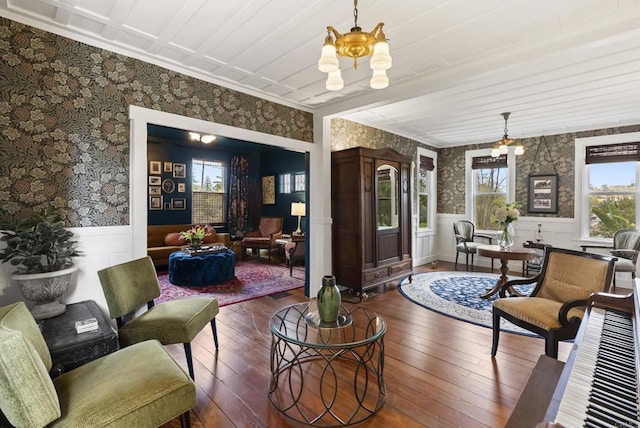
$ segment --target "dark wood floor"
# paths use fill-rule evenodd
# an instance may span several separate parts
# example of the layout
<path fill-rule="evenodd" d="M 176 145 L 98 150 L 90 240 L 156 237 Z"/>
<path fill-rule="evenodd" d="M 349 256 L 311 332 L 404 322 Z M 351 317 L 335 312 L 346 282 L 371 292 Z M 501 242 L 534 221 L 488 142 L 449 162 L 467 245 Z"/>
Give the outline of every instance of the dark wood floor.
<path fill-rule="evenodd" d="M 395 286 L 381 287 L 379 294 L 365 301 L 364 305 L 379 314 L 386 320 L 388 328 L 385 338 L 385 367 L 384 377 L 387 390 L 386 403 L 375 417 L 359 426 L 366 427 L 500 427 L 504 425 L 539 355 L 544 353 L 543 340 L 503 332 L 496 359 L 490 357 L 491 329 L 455 320 L 420 307 L 400 295 Z M 281 299 L 266 297 L 221 308 L 217 321 L 220 349 L 215 352 L 210 329 L 203 329 L 193 345 L 197 395 L 197 404 L 191 414 L 192 427 L 291 427 L 298 426 L 279 414 L 266 396 L 270 372 L 270 336 L 268 321 L 272 314 L 284 306 L 308 300 L 300 289 Z M 172 345 L 166 348 L 180 364 L 186 368 L 182 346 Z M 560 343 L 559 359 L 564 361 L 569 353 L 570 344 Z M 453 270 L 453 264 L 440 263 L 437 270 Z M 414 269 L 415 273 L 431 271 L 431 264 Z M 166 426 L 179 426 L 177 420 Z"/>

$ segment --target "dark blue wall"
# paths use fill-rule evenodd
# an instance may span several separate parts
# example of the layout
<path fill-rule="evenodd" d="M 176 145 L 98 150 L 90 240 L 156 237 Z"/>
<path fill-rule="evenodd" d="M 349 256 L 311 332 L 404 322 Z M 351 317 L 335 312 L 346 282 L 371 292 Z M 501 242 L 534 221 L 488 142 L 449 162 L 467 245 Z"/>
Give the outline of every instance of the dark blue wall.
<path fill-rule="evenodd" d="M 260 170 L 261 176 L 275 175 L 276 179 L 276 205 L 262 205 L 262 216 L 273 217 L 283 217 L 283 233 L 290 233 L 297 229 L 298 217 L 291 216 L 291 202 L 306 202 L 306 192 L 280 193 L 280 175 L 286 173 L 293 173 L 307 171 L 305 154 L 279 149 L 263 153 L 260 160 L 261 165 Z M 306 217 L 302 217 L 301 222 L 301 229 L 304 234 L 308 230 L 306 226 Z M 308 188 L 308 178 L 304 180 Z"/>
<path fill-rule="evenodd" d="M 214 144 L 210 146 L 197 146 L 190 142 L 183 142 L 171 140 L 165 141 L 157 138 L 149 139 L 147 147 L 148 161 L 162 161 L 161 180 L 170 179 L 174 181 L 176 187 L 173 193 L 162 192 L 164 206 L 174 198 L 186 198 L 185 210 L 173 210 L 169 209 L 157 210 L 148 210 L 148 225 L 179 224 L 191 224 L 191 160 L 195 158 L 222 162 L 229 166 L 232 156 L 239 155 L 246 155 L 249 160 L 249 229 L 257 226 L 260 216 L 272 216 L 283 217 L 284 221 L 283 231 L 288 234 L 297 228 L 297 217 L 290 216 L 290 207 L 292 202 L 306 202 L 306 192 L 283 194 L 279 193 L 279 174 L 306 171 L 306 154 L 280 149 L 232 151 L 222 150 Z M 262 205 L 261 191 L 262 187 L 262 176 L 276 175 L 276 205 Z M 182 163 L 186 165 L 186 173 L 185 178 L 173 178 L 172 173 L 164 172 L 164 161 L 176 163 Z M 177 192 L 178 183 L 185 183 L 185 193 Z M 306 232 L 305 218 L 303 216 L 301 229 Z M 226 225 L 219 231 L 227 231 Z"/>

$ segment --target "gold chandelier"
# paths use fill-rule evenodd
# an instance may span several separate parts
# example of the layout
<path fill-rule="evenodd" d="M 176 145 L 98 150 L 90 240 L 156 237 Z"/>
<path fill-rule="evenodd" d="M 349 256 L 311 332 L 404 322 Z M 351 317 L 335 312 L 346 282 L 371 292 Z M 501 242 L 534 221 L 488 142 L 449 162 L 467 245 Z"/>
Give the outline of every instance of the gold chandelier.
<path fill-rule="evenodd" d="M 501 114 L 503 117 L 505 122 L 504 135 L 501 140 L 495 143 L 492 148 L 491 155 L 493 157 L 498 157 L 508 153 L 508 146 L 516 141 L 516 140 L 508 138 L 507 122 L 511 112 L 505 112 Z M 514 154 L 517 155 L 522 155 L 524 152 L 524 148 L 520 140 L 518 140 L 515 147 Z"/>
<path fill-rule="evenodd" d="M 326 85 L 327 90 L 340 90 L 344 86 L 336 53 L 343 57 L 351 57 L 354 61 L 354 69 L 357 69 L 358 58 L 371 55 L 370 67 L 373 71 L 370 86 L 374 89 L 382 89 L 388 87 L 389 81 L 385 71 L 391 68 L 392 62 L 386 37 L 382 31 L 383 23 L 378 23 L 370 33 L 362 32 L 357 22 L 358 18 L 357 0 L 354 0 L 354 14 L 355 22 L 349 33 L 341 34 L 332 26 L 327 26 L 327 32 L 318 66 L 319 70 L 328 74 Z"/>

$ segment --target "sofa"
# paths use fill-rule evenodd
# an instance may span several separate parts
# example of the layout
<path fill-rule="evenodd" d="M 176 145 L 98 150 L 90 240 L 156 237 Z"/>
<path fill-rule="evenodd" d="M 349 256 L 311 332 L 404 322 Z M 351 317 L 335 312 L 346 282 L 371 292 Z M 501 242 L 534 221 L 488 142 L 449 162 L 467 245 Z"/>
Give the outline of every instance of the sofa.
<path fill-rule="evenodd" d="M 147 226 L 147 253 L 151 258 L 156 268 L 168 265 L 168 256 L 173 252 L 179 250 L 187 245 L 184 239 L 180 238 L 180 232 L 185 231 L 194 226 L 190 224 L 177 224 L 175 225 L 151 225 Z M 208 230 L 209 236 L 205 237 L 202 244 L 222 244 L 230 248 L 230 234 L 217 232 L 209 225 Z"/>

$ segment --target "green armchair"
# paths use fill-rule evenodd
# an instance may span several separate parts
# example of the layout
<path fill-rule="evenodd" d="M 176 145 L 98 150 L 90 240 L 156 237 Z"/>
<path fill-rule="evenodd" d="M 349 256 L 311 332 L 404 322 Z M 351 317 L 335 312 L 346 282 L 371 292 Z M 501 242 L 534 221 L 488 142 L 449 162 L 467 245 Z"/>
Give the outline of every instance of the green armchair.
<path fill-rule="evenodd" d="M 0 408 L 9 424 L 19 427 L 124 427 L 159 426 L 180 416 L 182 427 L 189 427 L 189 411 L 196 403 L 195 386 L 189 377 L 174 361 L 157 341 L 147 341 L 107 355 L 61 375 L 52 380 L 49 375 L 52 363 L 45 341 L 24 302 L 20 302 L 0 308 L 0 395 Z"/>
<path fill-rule="evenodd" d="M 191 342 L 206 325 L 210 324 L 215 348 L 218 349 L 218 341 L 215 317 L 219 311 L 218 300 L 207 297 L 197 297 L 167 301 L 155 305 L 154 300 L 161 294 L 155 269 L 151 257 L 147 256 L 142 258 L 112 266 L 98 271 L 98 275 L 105 297 L 111 317 L 115 319 L 118 327 L 119 343 L 123 347 L 147 340 L 159 340 L 163 345 L 183 343 L 190 377 L 195 379 L 191 348 Z M 134 316 L 137 310 L 146 305 L 147 310 L 138 316 Z"/>

